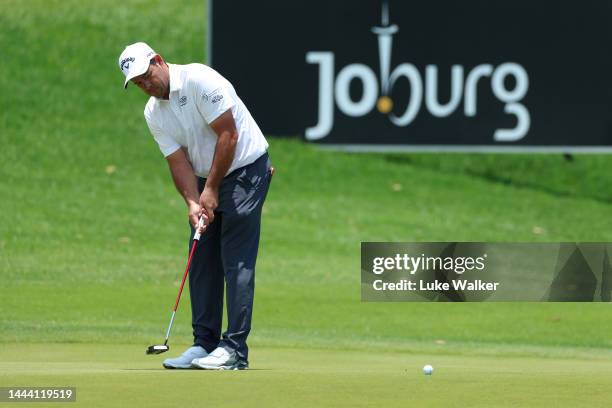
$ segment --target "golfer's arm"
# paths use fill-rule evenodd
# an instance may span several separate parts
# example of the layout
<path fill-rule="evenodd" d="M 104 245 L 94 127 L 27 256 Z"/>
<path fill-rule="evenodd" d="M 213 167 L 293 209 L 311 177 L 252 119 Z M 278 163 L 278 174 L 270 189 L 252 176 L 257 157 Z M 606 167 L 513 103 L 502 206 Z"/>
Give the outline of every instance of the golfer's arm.
<path fill-rule="evenodd" d="M 218 137 L 212 164 L 206 183 L 206 187 L 214 190 L 218 190 L 218 188 L 230 167 L 234 158 L 238 138 L 238 134 L 233 116 L 230 109 L 216 119 L 210 125 Z"/>
<path fill-rule="evenodd" d="M 188 206 L 195 204 L 199 204 L 199 195 L 197 185 L 197 180 L 191 164 L 188 160 L 182 148 L 178 150 L 166 157 L 173 180 L 176 188 L 183 198 Z"/>

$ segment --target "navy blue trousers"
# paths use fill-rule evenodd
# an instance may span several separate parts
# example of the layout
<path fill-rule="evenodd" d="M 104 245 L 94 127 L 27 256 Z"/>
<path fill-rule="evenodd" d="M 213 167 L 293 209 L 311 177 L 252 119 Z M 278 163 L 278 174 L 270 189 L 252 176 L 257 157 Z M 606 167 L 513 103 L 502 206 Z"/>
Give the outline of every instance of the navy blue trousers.
<path fill-rule="evenodd" d="M 248 347 L 246 342 L 251 326 L 255 281 L 255 268 L 259 243 L 262 207 L 266 197 L 271 179 L 270 161 L 267 152 L 253 163 L 232 172 L 223 179 L 219 189 L 219 205 L 215 212 L 215 218 L 203 234 L 193 257 L 189 277 L 194 343 L 203 347 L 209 352 L 220 346 L 231 352 L 235 351 L 240 359 L 248 361 Z M 227 330 L 221 335 L 223 313 L 224 283 L 226 291 Z M 203 190 L 206 179 L 198 178 L 200 194 Z M 194 231 L 192 227 L 190 242 L 191 247 Z"/>

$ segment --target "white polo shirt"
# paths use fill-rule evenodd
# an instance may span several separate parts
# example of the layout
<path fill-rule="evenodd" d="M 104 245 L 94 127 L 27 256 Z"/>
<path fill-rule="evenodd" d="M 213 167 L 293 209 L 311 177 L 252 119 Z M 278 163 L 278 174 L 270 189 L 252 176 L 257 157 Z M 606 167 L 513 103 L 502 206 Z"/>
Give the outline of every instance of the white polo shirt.
<path fill-rule="evenodd" d="M 169 64 L 170 87 L 169 100 L 165 100 L 151 97 L 145 107 L 144 115 L 151 133 L 165 157 L 184 147 L 196 175 L 206 178 L 209 174 L 218 137 L 210 126 L 212 122 L 225 112 L 230 109 L 234 118 L 238 134 L 238 140 L 233 161 L 228 172 L 252 163 L 267 151 L 268 143 L 248 110 L 236 93 L 231 83 L 210 67 L 196 63 L 187 65 Z"/>

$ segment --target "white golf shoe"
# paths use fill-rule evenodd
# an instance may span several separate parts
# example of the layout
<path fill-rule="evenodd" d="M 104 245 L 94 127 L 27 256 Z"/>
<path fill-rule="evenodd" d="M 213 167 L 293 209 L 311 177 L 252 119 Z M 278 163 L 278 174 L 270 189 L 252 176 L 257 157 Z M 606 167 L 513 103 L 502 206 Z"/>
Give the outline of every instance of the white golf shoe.
<path fill-rule="evenodd" d="M 243 370 L 248 368 L 248 362 L 239 359 L 235 352 L 228 352 L 224 347 L 218 347 L 205 357 L 193 359 L 191 363 L 194 368 L 213 370 Z"/>
<path fill-rule="evenodd" d="M 204 348 L 198 345 L 189 348 L 180 356 L 176 358 L 170 358 L 163 361 L 163 366 L 168 369 L 188 369 L 192 368 L 191 362 L 195 359 L 206 357 L 208 354 Z"/>

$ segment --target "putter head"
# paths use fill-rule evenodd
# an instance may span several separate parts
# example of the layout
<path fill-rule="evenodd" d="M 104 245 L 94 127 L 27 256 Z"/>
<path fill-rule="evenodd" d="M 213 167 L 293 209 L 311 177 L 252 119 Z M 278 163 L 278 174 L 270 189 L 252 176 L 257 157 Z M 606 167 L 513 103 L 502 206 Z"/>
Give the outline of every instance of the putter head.
<path fill-rule="evenodd" d="M 152 345 L 147 348 L 146 353 L 147 355 L 156 354 L 160 354 L 165 352 L 169 350 L 169 346 L 167 345 Z"/>

